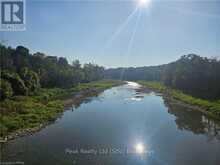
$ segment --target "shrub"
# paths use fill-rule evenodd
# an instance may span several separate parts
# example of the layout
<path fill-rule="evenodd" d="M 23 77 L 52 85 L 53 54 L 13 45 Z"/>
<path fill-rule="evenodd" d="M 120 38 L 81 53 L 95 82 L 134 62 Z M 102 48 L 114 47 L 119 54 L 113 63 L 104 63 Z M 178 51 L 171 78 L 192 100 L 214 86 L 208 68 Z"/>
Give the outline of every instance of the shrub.
<path fill-rule="evenodd" d="M 3 79 L 4 79 L 11 83 L 12 88 L 15 95 L 27 95 L 28 90 L 24 83 L 24 82 L 17 73 L 11 72 L 5 70 L 3 71 L 2 71 L 1 75 Z"/>
<path fill-rule="evenodd" d="M 23 80 L 25 84 L 28 89 L 29 93 L 32 92 L 37 91 L 35 90 L 39 89 L 40 86 L 39 77 L 37 73 L 31 70 L 30 70 L 26 67 L 24 68 L 22 68 L 20 72 L 20 75 Z"/>
<path fill-rule="evenodd" d="M 0 92 L 1 100 L 3 100 L 12 96 L 13 94 L 13 90 L 10 83 L 6 80 L 2 79 L 0 81 Z"/>

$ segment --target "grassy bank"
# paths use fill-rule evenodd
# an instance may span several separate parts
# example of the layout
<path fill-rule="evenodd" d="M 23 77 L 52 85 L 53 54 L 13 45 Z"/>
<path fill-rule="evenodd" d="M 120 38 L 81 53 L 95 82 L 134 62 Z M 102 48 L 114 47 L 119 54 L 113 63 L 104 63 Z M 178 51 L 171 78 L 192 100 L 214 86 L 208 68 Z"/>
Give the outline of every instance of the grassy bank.
<path fill-rule="evenodd" d="M 14 132 L 18 133 L 35 130 L 42 126 L 42 124 L 55 120 L 60 113 L 64 110 L 64 102 L 63 98 L 65 98 L 69 96 L 73 96 L 80 92 L 85 91 L 93 90 L 94 91 L 98 91 L 106 89 L 120 84 L 121 82 L 117 81 L 105 80 L 98 81 L 87 83 L 83 83 L 69 89 L 62 89 L 58 88 L 48 89 L 40 89 L 35 95 L 31 96 L 16 96 L 1 102 L 0 105 L 1 114 L 0 119 L 1 120 L 0 125 L 0 133 L 2 138 Z"/>
<path fill-rule="evenodd" d="M 192 96 L 184 93 L 178 90 L 169 88 L 158 82 L 139 81 L 138 81 L 140 84 L 149 88 L 160 92 L 163 93 L 169 97 L 180 101 L 189 105 L 196 106 L 200 107 L 202 110 L 213 116 L 220 118 L 220 100 L 216 101 L 211 101 L 198 98 Z"/>

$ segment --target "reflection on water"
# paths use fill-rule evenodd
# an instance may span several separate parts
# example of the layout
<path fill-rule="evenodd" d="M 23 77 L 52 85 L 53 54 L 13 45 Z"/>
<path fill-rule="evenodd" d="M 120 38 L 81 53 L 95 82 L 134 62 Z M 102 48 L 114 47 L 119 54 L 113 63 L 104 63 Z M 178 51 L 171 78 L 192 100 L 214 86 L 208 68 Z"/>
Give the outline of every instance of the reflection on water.
<path fill-rule="evenodd" d="M 145 147 L 142 143 L 138 143 L 135 145 L 135 149 L 138 154 L 143 154 L 145 151 Z"/>
<path fill-rule="evenodd" d="M 144 98 L 141 96 L 134 96 L 136 97 L 132 97 L 131 100 L 136 101 L 140 101 Z"/>
<path fill-rule="evenodd" d="M 125 100 L 132 101 L 139 101 L 143 100 L 144 96 L 142 95 L 135 95 L 129 98 L 125 98 Z"/>
<path fill-rule="evenodd" d="M 141 87 L 141 85 L 135 82 L 131 82 L 127 81 L 127 86 L 128 86 L 132 88 L 136 89 L 140 87 Z"/>
<path fill-rule="evenodd" d="M 142 88 L 139 84 L 129 82 L 128 84 L 107 90 L 95 97 L 91 97 L 78 103 L 73 111 L 71 107 L 54 123 L 39 132 L 29 136 L 19 138 L 1 146 L 2 151 L 1 158 L 2 161 L 19 161 L 29 165 L 52 165 L 70 165 L 74 164 L 85 165 L 91 164 L 92 165 L 140 165 L 144 164 L 153 165 L 184 165 L 188 164 L 197 165 L 215 165 L 220 164 L 220 152 L 219 123 L 212 119 L 203 115 L 199 112 L 187 109 L 181 106 L 175 105 L 169 102 L 160 95 L 149 90 Z"/>
<path fill-rule="evenodd" d="M 171 114 L 175 115 L 176 118 L 175 121 L 177 125 L 179 130 L 187 130 L 192 132 L 195 134 L 203 134 L 207 136 L 209 140 L 216 139 L 220 140 L 220 125 L 219 121 L 216 121 L 207 117 L 201 113 L 194 110 L 188 109 L 185 107 L 175 104 L 170 103 L 166 100 L 165 99 L 165 103 L 168 107 L 168 112 Z"/>
<path fill-rule="evenodd" d="M 145 89 L 147 88 L 143 88 L 140 84 L 133 82 L 127 82 L 127 85 L 124 86 L 125 88 L 135 90 L 135 94 L 130 97 L 131 98 L 127 98 L 124 100 L 139 101 L 143 100 L 143 98 L 144 98 L 146 94 L 152 94 L 152 91 L 150 90 Z"/>

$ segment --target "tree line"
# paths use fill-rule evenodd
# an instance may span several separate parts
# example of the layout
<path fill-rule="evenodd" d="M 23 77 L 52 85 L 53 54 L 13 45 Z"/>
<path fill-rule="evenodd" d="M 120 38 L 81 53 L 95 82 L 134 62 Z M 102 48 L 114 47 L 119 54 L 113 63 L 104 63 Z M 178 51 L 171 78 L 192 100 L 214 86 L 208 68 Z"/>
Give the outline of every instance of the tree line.
<path fill-rule="evenodd" d="M 137 80 L 158 81 L 170 87 L 178 89 L 197 97 L 212 99 L 220 99 L 220 61 L 215 58 L 208 58 L 199 56 L 194 54 L 184 55 L 179 59 L 171 63 L 157 66 L 118 68 L 105 69 L 102 67 L 95 64 L 89 63 L 82 65 L 79 60 L 74 60 L 70 65 L 67 60 L 67 59 L 63 57 L 49 56 L 39 52 L 30 55 L 29 49 L 23 46 L 19 46 L 16 48 L 7 47 L 0 44 L 1 66 L 1 84 L 0 88 L 1 100 L 14 95 L 29 95 L 37 91 L 40 87 L 47 88 L 52 88 L 56 87 L 61 88 L 67 88 L 72 87 L 80 83 L 89 82 L 105 78 L 110 79 L 118 79 L 135 81 Z"/>
<path fill-rule="evenodd" d="M 176 61 L 168 64 L 156 66 L 143 67 L 129 68 L 121 68 L 109 69 L 105 71 L 106 78 L 129 80 L 133 81 L 136 80 L 159 81 L 168 86 L 177 89 L 181 90 L 187 93 L 197 97 L 208 99 L 220 99 L 220 61 L 215 58 L 208 58 L 199 56 L 195 54 L 187 54 L 189 55 L 184 55 Z"/>
<path fill-rule="evenodd" d="M 104 77 L 104 68 L 95 64 L 89 63 L 82 65 L 79 60 L 74 60 L 70 65 L 67 60 L 67 59 L 63 57 L 49 56 L 39 52 L 32 54 L 29 51 L 29 49 L 23 46 L 19 46 L 16 48 L 7 47 L 1 44 L 0 45 L 1 67 L 0 74 L 1 72 L 1 84 L 0 88 L 1 100 L 10 97 L 14 95 L 30 95 L 36 91 L 41 87 L 46 88 L 52 88 L 56 87 L 61 88 L 67 88 L 72 87 L 80 83 L 89 82 L 101 79 Z"/>

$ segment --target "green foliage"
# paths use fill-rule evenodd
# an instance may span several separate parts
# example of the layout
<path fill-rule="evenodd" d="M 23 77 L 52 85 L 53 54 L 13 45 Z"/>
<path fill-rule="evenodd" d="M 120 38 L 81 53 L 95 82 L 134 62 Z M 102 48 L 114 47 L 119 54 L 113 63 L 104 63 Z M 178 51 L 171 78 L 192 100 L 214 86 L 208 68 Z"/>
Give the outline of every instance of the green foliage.
<path fill-rule="evenodd" d="M 215 115 L 216 116 L 220 117 L 220 101 L 211 101 L 198 98 L 194 97 L 190 95 L 186 94 L 179 90 L 168 88 L 170 87 L 167 87 L 161 83 L 159 82 L 155 82 L 137 81 L 141 84 L 151 89 L 157 90 L 168 95 L 173 98 L 181 101 L 187 104 L 191 105 L 195 105 L 200 107 L 206 110 L 211 114 Z"/>
<path fill-rule="evenodd" d="M 2 124 L 2 121 L 0 124 L 0 131 L 1 129 L 0 133 L 0 137 L 2 137 L 7 134 L 8 130 L 6 126 Z"/>
<path fill-rule="evenodd" d="M 62 112 L 63 110 L 63 103 L 59 100 L 48 101 L 47 103 L 37 101 L 36 99 L 25 96 L 21 99 L 21 98 L 13 100 L 6 100 L 3 102 L 1 102 L 1 107 L 8 110 L 4 114 L 0 116 L 1 124 L 0 126 L 5 130 L 2 132 L 3 136 L 7 134 L 16 130 L 35 127 L 44 122 L 55 120 L 58 113 Z"/>
<path fill-rule="evenodd" d="M 98 80 L 103 78 L 104 76 L 104 68 L 102 67 L 97 66 L 99 65 L 93 65 L 95 64 L 87 63 L 89 64 L 84 64 L 83 70 L 85 75 L 85 79 L 84 82 L 88 82 Z"/>
<path fill-rule="evenodd" d="M 190 55 L 185 55 L 175 62 L 167 65 L 164 70 L 162 76 L 162 81 L 167 85 L 174 88 L 179 89 L 185 92 L 195 96 L 198 97 L 212 99 L 216 99 L 220 98 L 220 71 L 219 73 L 220 67 L 220 61 L 219 61 L 215 59 L 210 59 L 198 56 L 194 54 L 188 54 Z"/>
<path fill-rule="evenodd" d="M 2 115 L 0 117 L 0 129 L 2 129 L 1 136 L 4 136 L 12 132 L 22 129 L 31 128 L 36 127 L 43 123 L 55 120 L 57 116 L 64 110 L 64 107 L 62 99 L 67 97 L 73 95 L 73 93 L 85 90 L 93 90 L 104 89 L 109 88 L 122 83 L 121 81 L 103 80 L 104 81 L 99 81 L 88 83 L 83 83 L 68 89 L 54 88 L 48 89 L 42 88 L 38 90 L 34 96 L 15 96 L 10 99 L 7 99 L 1 102 L 0 105 L 2 111 Z"/>
<path fill-rule="evenodd" d="M 12 72 L 20 73 L 21 76 L 24 80 L 26 85 L 28 89 L 32 91 L 38 88 L 38 78 L 39 76 L 40 85 L 43 87 L 50 88 L 54 87 L 63 88 L 68 88 L 79 83 L 86 82 L 95 81 L 103 78 L 104 68 L 94 64 L 89 63 L 82 66 L 78 60 L 73 61 L 72 65 L 68 64 L 67 58 L 61 57 L 59 58 L 55 56 L 46 56 L 45 54 L 38 52 L 33 54 L 30 54 L 28 49 L 22 46 L 18 46 L 16 49 L 8 48 L 0 44 L 1 54 L 1 68 L 4 70 L 9 70 Z"/>
<path fill-rule="evenodd" d="M 15 65 L 14 69 L 15 67 L 18 72 L 22 67 L 28 67 L 29 65 L 29 50 L 26 48 L 22 46 L 18 46 L 15 50 L 11 52 L 11 57 L 13 60 L 13 64 Z"/>
<path fill-rule="evenodd" d="M 17 73 L 8 71 L 6 70 L 5 70 L 1 72 L 1 77 L 9 82 L 10 82 L 11 85 L 14 93 L 16 95 L 27 95 L 28 91 L 28 90 L 25 85 L 24 82 Z"/>
<path fill-rule="evenodd" d="M 22 68 L 20 72 L 20 75 L 22 79 L 23 79 L 25 84 L 29 91 L 30 92 L 28 93 L 33 92 L 40 88 L 39 78 L 37 73 L 33 71 L 32 71 L 25 67 L 26 68 Z"/>
<path fill-rule="evenodd" d="M 99 81 L 95 81 L 88 83 L 84 83 L 80 84 L 76 87 L 74 88 L 78 90 L 78 91 L 82 90 L 95 88 L 96 89 L 103 89 L 110 88 L 114 86 L 119 85 L 123 83 L 122 81 L 110 80 L 101 80 Z"/>
<path fill-rule="evenodd" d="M 7 80 L 1 79 L 0 80 L 0 90 L 1 100 L 3 100 L 7 98 L 9 98 L 13 95 L 13 91 L 11 85 Z"/>
<path fill-rule="evenodd" d="M 193 54 L 188 54 L 190 55 L 185 55 L 176 61 L 168 64 L 156 66 L 129 68 L 124 68 L 108 69 L 105 71 L 105 75 L 107 78 L 120 79 L 135 81 L 139 80 L 150 81 L 159 81 L 170 87 L 181 90 L 191 95 L 205 99 L 216 100 L 220 99 L 220 61 L 216 59 L 210 59 Z"/>
<path fill-rule="evenodd" d="M 74 60 L 72 63 L 73 68 L 76 69 L 80 69 L 81 67 L 80 61 L 78 60 Z"/>
<path fill-rule="evenodd" d="M 145 86 L 146 86 L 151 89 L 157 90 L 158 91 L 163 92 L 168 88 L 159 82 L 153 81 L 139 81 L 137 82 Z"/>
<path fill-rule="evenodd" d="M 39 101 L 48 102 L 46 101 L 57 99 L 62 97 L 67 96 L 71 94 L 71 89 L 67 89 L 55 88 L 42 88 L 39 90 L 38 91 L 35 96 L 32 97 L 36 99 Z"/>
<path fill-rule="evenodd" d="M 157 66 L 141 67 L 137 67 L 121 68 L 109 69 L 105 70 L 105 74 L 104 72 L 105 78 L 112 79 L 130 80 L 131 81 L 143 80 L 150 81 L 160 81 L 161 77 L 162 70 L 164 69 L 164 65 L 160 65 L 162 66 Z"/>
<path fill-rule="evenodd" d="M 58 65 L 60 65 L 66 67 L 64 66 L 68 66 L 68 60 L 67 62 L 66 58 L 62 57 L 60 57 L 58 61 Z"/>

